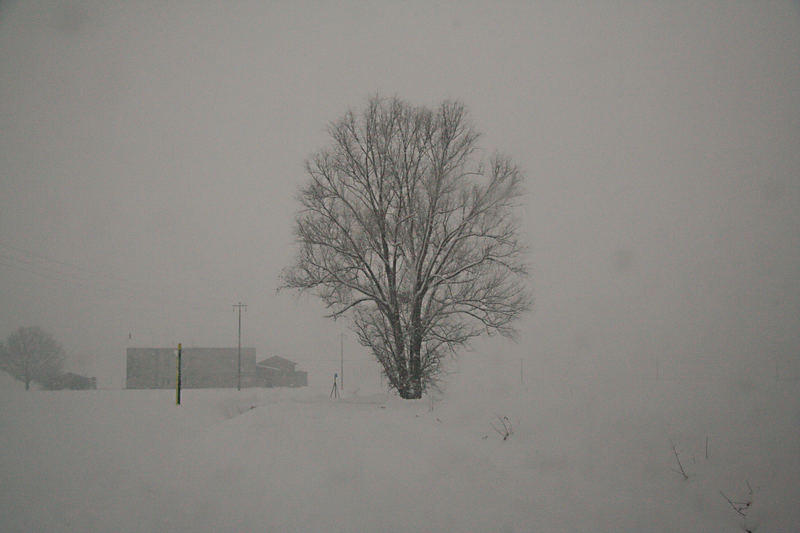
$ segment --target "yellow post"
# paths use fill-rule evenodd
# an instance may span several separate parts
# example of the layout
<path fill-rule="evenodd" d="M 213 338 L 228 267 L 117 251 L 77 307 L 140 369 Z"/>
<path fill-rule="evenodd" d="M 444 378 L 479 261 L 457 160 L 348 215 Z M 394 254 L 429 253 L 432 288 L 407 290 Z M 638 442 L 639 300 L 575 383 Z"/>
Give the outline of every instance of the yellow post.
<path fill-rule="evenodd" d="M 181 343 L 178 344 L 177 363 L 176 391 L 176 404 L 179 405 L 181 404 L 181 357 L 182 347 Z"/>

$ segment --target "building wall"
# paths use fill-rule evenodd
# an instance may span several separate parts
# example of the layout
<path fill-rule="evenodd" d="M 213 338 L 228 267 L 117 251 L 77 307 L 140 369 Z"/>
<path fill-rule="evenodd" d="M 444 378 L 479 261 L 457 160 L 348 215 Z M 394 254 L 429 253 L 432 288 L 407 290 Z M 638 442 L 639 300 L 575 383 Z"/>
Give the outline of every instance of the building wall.
<path fill-rule="evenodd" d="M 171 348 L 128 348 L 126 362 L 126 387 L 130 389 L 157 388 L 166 388 L 175 387 L 176 375 L 176 363 L 175 350 Z"/>
<path fill-rule="evenodd" d="M 183 348 L 182 353 L 182 388 L 223 388 L 237 387 L 238 348 Z M 177 363 L 177 350 L 172 348 L 127 348 L 126 361 L 126 387 L 130 389 L 171 388 L 176 387 Z M 241 382 L 244 387 L 254 386 L 256 381 L 255 374 L 256 353 L 254 348 L 241 348 Z"/>
<path fill-rule="evenodd" d="M 267 366 L 257 365 L 257 373 L 258 385 L 266 387 L 296 387 L 307 386 L 307 372 L 301 371 L 288 370 Z"/>
<path fill-rule="evenodd" d="M 74 373 L 66 372 L 52 379 L 48 384 L 48 388 L 52 390 L 63 390 L 67 389 L 74 390 L 88 390 L 97 388 L 95 377 L 90 377 L 79 375 Z"/>

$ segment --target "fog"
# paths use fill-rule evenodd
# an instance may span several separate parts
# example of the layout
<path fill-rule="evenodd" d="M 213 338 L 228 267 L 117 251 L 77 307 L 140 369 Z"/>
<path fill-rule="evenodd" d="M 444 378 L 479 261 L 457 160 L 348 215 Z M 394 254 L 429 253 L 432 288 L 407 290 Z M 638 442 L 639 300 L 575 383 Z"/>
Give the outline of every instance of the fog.
<path fill-rule="evenodd" d="M 66 346 L 67 368 L 98 376 L 99 388 L 123 388 L 127 346 L 236 346 L 238 327 L 232 305 L 243 301 L 243 344 L 255 347 L 259 358 L 277 354 L 296 360 L 311 378 L 337 369 L 342 332 L 347 363 L 368 365 L 369 354 L 347 333 L 345 321 L 330 322 L 316 299 L 276 292 L 279 271 L 292 261 L 295 193 L 305 179 L 303 159 L 327 143 L 325 125 L 377 93 L 431 106 L 449 97 L 466 103 L 486 153 L 507 152 L 525 171 L 527 180 L 522 232 L 529 245 L 535 308 L 519 325 L 519 342 L 491 339 L 474 343 L 475 354 L 499 360 L 516 370 L 521 359 L 527 374 L 590 376 L 661 373 L 678 378 L 719 374 L 800 379 L 800 68 L 800 13 L 796 2 L 520 3 L 356 3 L 174 2 L 169 3 L 12 1 L 0 4 L 0 333 L 3 338 L 21 326 L 40 325 Z"/>

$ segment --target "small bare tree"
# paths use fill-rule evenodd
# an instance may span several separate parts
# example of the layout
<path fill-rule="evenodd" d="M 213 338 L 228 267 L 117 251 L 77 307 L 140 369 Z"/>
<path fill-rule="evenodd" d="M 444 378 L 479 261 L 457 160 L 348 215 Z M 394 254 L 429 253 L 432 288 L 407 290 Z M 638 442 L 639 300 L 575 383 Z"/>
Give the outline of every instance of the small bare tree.
<path fill-rule="evenodd" d="M 25 383 L 26 390 L 29 390 L 31 381 L 35 381 L 47 386 L 54 377 L 58 376 L 61 372 L 65 357 L 65 353 L 61 345 L 46 332 L 38 327 L 23 327 L 11 334 L 7 339 L 5 349 L 0 351 L 0 369 L 4 370 L 19 380 Z"/>
<path fill-rule="evenodd" d="M 296 233 L 300 248 L 295 263 L 282 273 L 282 287 L 316 292 L 330 310 L 330 318 L 349 316 L 360 343 L 370 349 L 381 365 L 391 387 L 406 399 L 419 398 L 440 374 L 442 358 L 478 335 L 498 333 L 513 337 L 512 324 L 532 303 L 523 281 L 527 274 L 513 209 L 521 194 L 521 172 L 508 157 L 496 156 L 486 163 L 478 159 L 477 134 L 468 123 L 463 104 L 448 101 L 433 109 L 412 106 L 397 98 L 385 99 L 375 96 L 361 113 L 349 112 L 329 126 L 332 145 L 314 154 L 305 164 L 310 180 L 298 195 L 302 207 L 296 219 Z"/>

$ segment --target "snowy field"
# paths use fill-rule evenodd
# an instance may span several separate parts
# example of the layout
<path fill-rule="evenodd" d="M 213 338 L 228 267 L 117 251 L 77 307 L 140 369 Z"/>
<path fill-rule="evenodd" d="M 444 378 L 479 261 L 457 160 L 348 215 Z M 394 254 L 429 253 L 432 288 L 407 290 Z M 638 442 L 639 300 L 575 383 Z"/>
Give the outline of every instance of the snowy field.
<path fill-rule="evenodd" d="M 178 408 L 172 391 L 24 391 L 21 385 L 0 373 L 0 474 L 0 530 L 7 532 L 142 532 L 261 531 L 348 532 L 397 531 L 552 532 L 797 531 L 800 523 L 800 382 L 734 380 L 729 385 L 688 380 L 624 379 L 615 380 L 540 379 L 478 387 L 475 376 L 455 375 L 447 392 L 432 400 L 403 401 L 381 393 L 348 393 L 333 402 L 323 386 L 277 390 L 188 390 Z M 505 441 L 491 426 L 499 427 L 498 417 L 508 416 L 514 433 Z M 721 494 L 736 502 L 753 501 L 742 518 Z M 688 479 L 679 474 L 673 443 Z"/>

